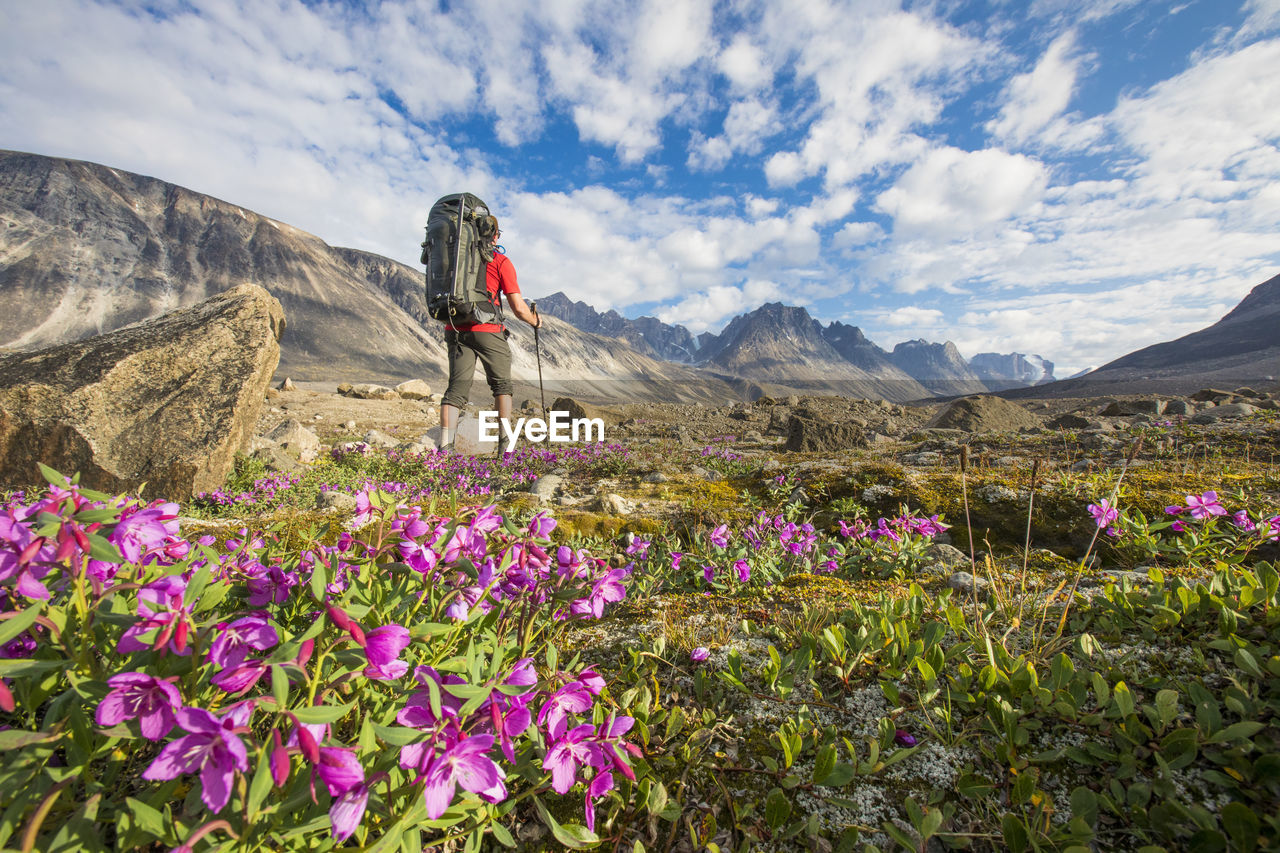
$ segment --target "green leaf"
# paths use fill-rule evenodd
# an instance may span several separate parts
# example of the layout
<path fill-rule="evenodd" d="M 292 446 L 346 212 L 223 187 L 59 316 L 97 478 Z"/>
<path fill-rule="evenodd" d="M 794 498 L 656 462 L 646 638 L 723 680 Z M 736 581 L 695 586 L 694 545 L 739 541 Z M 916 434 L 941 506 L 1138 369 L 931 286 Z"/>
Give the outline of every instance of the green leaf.
<path fill-rule="evenodd" d="M 1014 853 L 1025 853 L 1028 847 L 1029 841 L 1026 829 L 1019 817 L 1011 813 L 1006 813 L 1001 820 L 1001 827 L 1003 839 L 1006 847 Z"/>
<path fill-rule="evenodd" d="M 315 600 L 321 604 L 325 604 L 326 596 L 327 576 L 324 564 L 317 560 L 314 562 L 309 580 L 310 589 Z"/>
<path fill-rule="evenodd" d="M 354 704 L 347 704 L 342 706 L 326 705 L 320 705 L 301 708 L 289 709 L 300 722 L 310 724 L 327 724 L 335 722 L 349 712 Z"/>
<path fill-rule="evenodd" d="M 287 706 L 289 689 L 288 677 L 282 667 L 276 666 L 270 666 L 272 696 L 279 707 L 283 708 Z"/>
<path fill-rule="evenodd" d="M 95 509 L 87 509 L 76 512 L 72 517 L 77 523 L 85 525 L 110 521 L 118 518 L 121 511 L 119 508 L 99 508 Z"/>
<path fill-rule="evenodd" d="M 1245 853 L 1251 853 L 1257 846 L 1260 830 L 1260 822 L 1254 811 L 1241 802 L 1231 802 L 1222 808 L 1221 815 L 1222 824 L 1237 848 Z"/>
<path fill-rule="evenodd" d="M 936 834 L 941 825 L 944 816 L 941 808 L 931 808 L 925 815 L 923 820 L 917 828 L 923 839 L 927 839 Z"/>
<path fill-rule="evenodd" d="M 248 813 L 251 822 L 261 809 L 263 802 L 272 788 L 273 780 L 270 767 L 270 757 L 271 751 L 269 747 L 262 750 L 248 793 Z"/>
<path fill-rule="evenodd" d="M 207 564 L 196 571 L 192 578 L 188 583 L 183 593 L 184 604 L 193 605 L 200 601 L 203 593 L 211 578 L 211 566 Z"/>
<path fill-rule="evenodd" d="M 435 739 L 435 734 L 430 731 L 424 731 L 408 727 L 396 726 L 387 726 L 373 725 L 373 731 L 381 741 L 392 746 L 403 746 L 418 742 Z"/>
<path fill-rule="evenodd" d="M 1239 739 L 1251 738 L 1265 727 L 1263 723 L 1256 721 L 1243 721 L 1231 725 L 1219 731 L 1207 739 L 1207 743 L 1221 743 Z"/>
<path fill-rule="evenodd" d="M 131 797 L 126 797 L 126 803 L 137 827 L 158 839 L 163 840 L 165 836 L 164 818 L 161 812 L 146 803 Z"/>
<path fill-rule="evenodd" d="M 668 801 L 668 794 L 665 785 L 660 781 L 656 781 L 649 790 L 646 805 L 650 814 L 658 814 L 663 811 Z"/>
<path fill-rule="evenodd" d="M 917 846 L 915 840 L 912 836 L 900 827 L 895 824 L 888 822 L 884 822 L 881 826 L 882 830 L 887 834 L 892 837 L 897 844 L 907 850 L 912 851 L 917 851 Z"/>
<path fill-rule="evenodd" d="M 1120 712 L 1122 719 L 1126 719 L 1134 713 L 1135 703 L 1132 694 L 1124 681 L 1120 681 L 1115 686 L 1113 690 L 1114 694 L 1114 700 Z"/>
<path fill-rule="evenodd" d="M 116 546 L 105 538 L 95 533 L 87 533 L 86 536 L 90 544 L 90 556 L 94 559 L 113 564 L 124 564 L 124 559 Z"/>
<path fill-rule="evenodd" d="M 1264 679 L 1267 677 L 1255 657 L 1246 649 L 1241 648 L 1236 650 L 1234 657 L 1235 664 L 1241 669 L 1258 679 Z"/>
<path fill-rule="evenodd" d="M 497 841 L 505 847 L 514 848 L 517 846 L 515 840 L 508 829 L 500 823 L 495 822 L 490 824 L 490 830 Z"/>
<path fill-rule="evenodd" d="M 816 757 L 812 779 L 813 784 L 821 785 L 826 778 L 836 767 L 836 750 L 834 744 L 828 744 L 820 749 Z"/>
<path fill-rule="evenodd" d="M 554 819 L 540 799 L 535 798 L 533 801 L 540 818 L 551 830 L 554 837 L 562 844 L 571 849 L 586 849 L 599 845 L 599 838 L 592 832 L 585 827 L 577 824 L 562 825 Z"/>
<path fill-rule="evenodd" d="M 849 764 L 837 763 L 831 771 L 824 778 L 820 784 L 825 787 L 841 787 L 847 784 L 856 774 L 856 767 Z"/>
<path fill-rule="evenodd" d="M 1178 691 L 1171 689 L 1163 689 L 1157 692 L 1155 703 L 1157 713 L 1162 727 L 1167 726 L 1176 718 L 1178 707 Z"/>
<path fill-rule="evenodd" d="M 0 750 L 20 749 L 25 746 L 57 740 L 62 735 L 40 731 L 26 731 L 15 729 L 0 730 Z"/>
<path fill-rule="evenodd" d="M 65 669 L 67 665 L 67 660 L 8 659 L 2 659 L 0 663 L 0 677 L 6 678 L 40 674 L 52 671 Z"/>
<path fill-rule="evenodd" d="M 792 808 L 790 800 L 782 789 L 778 787 L 774 787 L 767 796 L 765 802 L 765 820 L 769 827 L 775 830 L 782 826 L 790 815 Z"/>
<path fill-rule="evenodd" d="M 40 602 L 31 604 L 21 611 L 6 615 L 11 617 L 0 620 L 0 646 L 12 640 L 31 626 L 39 615 L 44 603 Z"/>

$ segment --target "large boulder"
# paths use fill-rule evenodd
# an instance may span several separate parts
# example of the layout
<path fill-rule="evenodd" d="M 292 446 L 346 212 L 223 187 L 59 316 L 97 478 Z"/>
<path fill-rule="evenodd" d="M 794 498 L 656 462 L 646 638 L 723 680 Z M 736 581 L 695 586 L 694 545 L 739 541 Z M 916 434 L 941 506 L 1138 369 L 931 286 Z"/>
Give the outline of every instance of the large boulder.
<path fill-rule="evenodd" d="M 869 446 L 864 431 L 857 423 L 850 421 L 837 422 L 802 416 L 798 414 L 790 418 L 788 436 L 784 449 L 795 452 L 836 452 Z"/>
<path fill-rule="evenodd" d="M 67 474 L 80 473 L 82 485 L 108 492 L 133 492 L 146 483 L 146 496 L 179 500 L 223 486 L 236 453 L 247 447 L 280 355 L 279 340 L 286 323 L 280 303 L 260 286 L 242 285 L 188 308 L 92 338 L 32 352 L 0 356 L 0 481 L 11 486 L 42 483 L 38 462 Z"/>
<path fill-rule="evenodd" d="M 999 397 L 984 395 L 975 395 L 954 400 L 942 409 L 927 426 L 958 429 L 967 432 L 1010 432 L 1042 425 L 1040 420 L 1017 404 Z"/>

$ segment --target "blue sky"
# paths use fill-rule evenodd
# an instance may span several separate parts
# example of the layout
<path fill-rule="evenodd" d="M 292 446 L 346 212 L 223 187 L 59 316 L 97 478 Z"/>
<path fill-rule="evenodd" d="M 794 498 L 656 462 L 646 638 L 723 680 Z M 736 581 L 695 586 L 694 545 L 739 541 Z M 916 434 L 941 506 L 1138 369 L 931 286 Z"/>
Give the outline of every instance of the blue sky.
<path fill-rule="evenodd" d="M 46 0 L 0 3 L 0 147 L 85 159 L 162 178 L 311 231 L 332 244 L 378 252 L 414 265 L 427 209 L 439 195 L 468 188 L 495 208 L 527 296 L 562 290 L 603 310 L 653 314 L 699 333 L 770 300 L 805 305 L 819 320 L 854 323 L 886 349 L 906 339 L 953 340 L 967 357 L 983 351 L 1036 353 L 1056 362 L 1059 377 L 1209 325 L 1280 265 L 1280 0 L 1008 0 L 713 2 L 709 0 L 317 3 L 282 0 L 126 3 Z"/>

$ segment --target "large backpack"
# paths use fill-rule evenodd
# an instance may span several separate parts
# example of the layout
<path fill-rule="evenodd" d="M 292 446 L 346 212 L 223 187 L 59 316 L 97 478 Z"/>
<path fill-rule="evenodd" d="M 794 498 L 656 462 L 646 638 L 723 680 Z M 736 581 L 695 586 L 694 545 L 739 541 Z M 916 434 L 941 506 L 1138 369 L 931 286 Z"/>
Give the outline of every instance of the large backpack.
<path fill-rule="evenodd" d="M 429 213 L 421 260 L 426 268 L 426 297 L 428 312 L 432 318 L 453 325 L 479 323 L 502 323 L 501 294 L 492 295 L 488 292 L 486 267 L 493 257 L 493 220 L 485 203 L 470 192 L 443 196 L 432 207 Z"/>

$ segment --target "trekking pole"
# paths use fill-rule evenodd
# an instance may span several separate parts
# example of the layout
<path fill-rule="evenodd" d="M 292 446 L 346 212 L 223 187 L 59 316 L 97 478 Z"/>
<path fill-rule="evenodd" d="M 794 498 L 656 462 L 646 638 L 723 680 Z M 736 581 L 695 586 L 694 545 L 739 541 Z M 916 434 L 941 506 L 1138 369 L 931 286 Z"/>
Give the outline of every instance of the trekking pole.
<path fill-rule="evenodd" d="M 540 343 L 539 332 L 540 322 L 537 311 L 536 302 L 530 302 L 530 307 L 534 315 L 537 322 L 534 326 L 535 344 L 535 350 L 537 362 L 542 413 L 544 420 L 547 418 L 547 411 L 545 401 L 545 392 L 543 386 L 540 355 Z"/>

